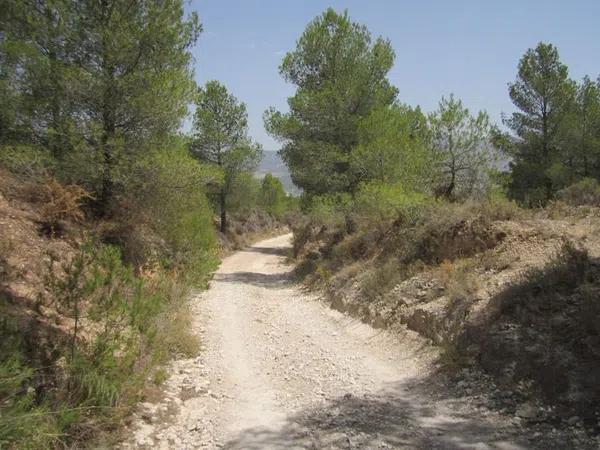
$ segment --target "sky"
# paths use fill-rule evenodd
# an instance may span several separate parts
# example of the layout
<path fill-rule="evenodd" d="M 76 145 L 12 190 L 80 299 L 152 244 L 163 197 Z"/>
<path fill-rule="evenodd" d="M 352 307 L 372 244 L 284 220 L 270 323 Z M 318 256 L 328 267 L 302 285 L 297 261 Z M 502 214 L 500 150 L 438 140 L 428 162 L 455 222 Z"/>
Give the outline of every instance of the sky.
<path fill-rule="evenodd" d="M 199 84 L 214 79 L 224 83 L 233 94 L 247 105 L 249 120 L 249 134 L 267 150 L 279 150 L 279 144 L 264 131 L 262 117 L 264 110 L 271 106 L 283 111 L 287 110 L 287 97 L 294 94 L 294 87 L 286 83 L 279 74 L 278 68 L 285 53 L 291 50 L 309 22 L 329 7 L 342 11 L 347 9 L 352 20 L 366 25 L 373 35 L 389 38 L 396 53 L 396 61 L 387 78 L 399 89 L 399 100 L 414 106 L 419 105 L 427 112 L 435 110 L 441 97 L 453 93 L 473 112 L 485 109 L 496 123 L 501 123 L 501 113 L 511 113 L 514 109 L 507 92 L 507 84 L 515 79 L 518 61 L 525 51 L 541 41 L 550 42 L 558 47 L 562 61 L 568 65 L 571 77 L 579 81 L 586 74 L 595 79 L 600 73 L 600 0 L 504 0 L 500 1 L 484 0 L 355 0 L 351 1 L 295 0 L 191 0 L 186 9 L 197 11 L 204 29 L 193 52 L 196 77 Z"/>

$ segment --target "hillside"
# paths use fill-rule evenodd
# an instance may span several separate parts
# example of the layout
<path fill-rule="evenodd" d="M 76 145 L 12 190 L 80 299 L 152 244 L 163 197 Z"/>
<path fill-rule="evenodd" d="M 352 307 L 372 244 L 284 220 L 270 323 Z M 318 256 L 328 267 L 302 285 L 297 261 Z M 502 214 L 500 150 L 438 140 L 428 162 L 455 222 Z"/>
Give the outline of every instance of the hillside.
<path fill-rule="evenodd" d="M 468 396 L 492 390 L 494 406 L 525 421 L 579 426 L 597 430 L 600 404 L 597 376 L 599 372 L 600 334 L 597 326 L 600 312 L 598 305 L 600 257 L 600 211 L 594 208 L 571 208 L 557 204 L 553 207 L 535 213 L 503 212 L 497 216 L 483 208 L 445 210 L 435 225 L 419 230 L 391 224 L 374 229 L 363 229 L 347 234 L 335 228 L 308 225 L 297 231 L 297 238 L 302 237 L 296 248 L 302 262 L 299 269 L 312 285 L 324 290 L 326 300 L 334 308 L 357 317 L 374 326 L 400 331 L 408 327 L 441 349 L 439 364 L 440 373 L 455 379 L 458 392 Z M 465 378 L 470 369 L 484 374 L 480 380 Z"/>

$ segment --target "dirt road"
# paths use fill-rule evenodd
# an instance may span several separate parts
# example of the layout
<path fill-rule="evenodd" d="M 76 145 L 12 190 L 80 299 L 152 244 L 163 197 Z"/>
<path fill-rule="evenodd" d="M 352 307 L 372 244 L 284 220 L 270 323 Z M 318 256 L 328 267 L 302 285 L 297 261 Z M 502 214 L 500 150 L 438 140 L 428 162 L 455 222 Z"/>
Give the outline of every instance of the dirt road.
<path fill-rule="evenodd" d="M 176 361 L 165 387 L 165 398 L 158 404 L 144 404 L 132 428 L 129 448 L 229 448 L 233 449 L 334 448 L 466 448 L 491 449 L 545 448 L 542 437 L 533 436 L 506 417 L 465 400 L 438 395 L 430 382 L 430 348 L 410 333 L 393 336 L 365 325 L 330 309 L 289 281 L 291 267 L 284 264 L 284 254 L 291 237 L 287 235 L 261 242 L 224 260 L 209 289 L 194 299 L 197 316 L 195 326 L 203 338 L 204 350 L 199 358 Z"/>

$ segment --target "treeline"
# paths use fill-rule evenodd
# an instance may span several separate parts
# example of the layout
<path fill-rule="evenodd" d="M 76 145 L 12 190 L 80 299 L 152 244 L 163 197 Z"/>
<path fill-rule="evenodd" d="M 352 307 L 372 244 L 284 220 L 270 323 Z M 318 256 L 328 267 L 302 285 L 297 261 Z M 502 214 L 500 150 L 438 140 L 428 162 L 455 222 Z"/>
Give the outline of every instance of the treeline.
<path fill-rule="evenodd" d="M 199 89 L 194 80 L 191 50 L 203 30 L 196 13 L 185 14 L 183 0 L 83 0 L 7 0 L 0 9 L 0 174 L 19 180 L 20 190 L 6 195 L 10 200 L 32 202 L 39 211 L 40 231 L 50 240 L 63 237 L 77 249 L 68 254 L 48 254 L 43 286 L 39 286 L 38 310 L 27 312 L 42 325 L 51 321 L 43 311 L 56 310 L 67 322 L 65 335 L 53 337 L 50 349 L 39 348 L 17 310 L 28 305 L 1 292 L 0 298 L 0 448 L 44 448 L 86 441 L 118 423 L 131 405 L 140 399 L 147 379 L 164 379 L 159 367 L 174 353 L 191 354 L 197 346 L 185 327 L 190 319 L 186 301 L 189 286 L 203 286 L 218 262 L 218 236 L 215 215 L 220 213 L 220 230 L 227 232 L 227 212 L 243 216 L 257 211 L 280 220 L 294 204 L 278 179 L 270 176 L 258 181 L 253 175 L 263 150 L 247 136 L 247 108 L 216 81 Z M 196 109 L 192 134 L 180 132 L 193 104 Z M 1 242 L 0 264 L 9 259 L 13 246 Z"/>
<path fill-rule="evenodd" d="M 386 198 L 418 195 L 455 201 L 501 193 L 527 206 L 541 206 L 554 198 L 560 190 L 583 179 L 600 177 L 600 85 L 586 77 L 581 83 L 571 81 L 554 45 L 541 43 L 534 49 L 528 50 L 519 63 L 517 78 L 509 87 L 509 95 L 518 110 L 504 121 L 508 132 L 493 124 L 485 112 L 471 113 L 453 94 L 441 99 L 437 110 L 429 114 L 399 102 L 397 89 L 389 83 L 387 75 L 394 63 L 395 55 L 389 41 L 380 37 L 373 39 L 366 27 L 351 21 L 347 13 L 339 14 L 330 9 L 309 24 L 294 48 L 284 58 L 279 70 L 284 79 L 296 86 L 296 94 L 288 99 L 289 111 L 284 113 L 271 109 L 265 112 L 265 124 L 270 133 L 282 142 L 281 154 L 289 167 L 294 182 L 305 191 L 305 202 L 328 202 L 339 199 L 378 195 Z M 586 185 L 595 190 L 596 183 L 587 180 Z"/>

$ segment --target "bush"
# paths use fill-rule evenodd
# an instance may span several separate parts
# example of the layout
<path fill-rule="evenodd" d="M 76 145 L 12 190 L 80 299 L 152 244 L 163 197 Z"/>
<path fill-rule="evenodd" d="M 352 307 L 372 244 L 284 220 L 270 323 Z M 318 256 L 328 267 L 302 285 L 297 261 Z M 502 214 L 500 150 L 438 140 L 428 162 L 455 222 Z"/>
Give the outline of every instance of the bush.
<path fill-rule="evenodd" d="M 600 184 L 596 179 L 590 178 L 583 178 L 583 179 L 562 190 L 557 193 L 557 198 L 572 206 L 578 206 L 587 205 L 600 207 Z"/>
<path fill-rule="evenodd" d="M 393 258 L 378 266 L 375 266 L 369 270 L 367 272 L 361 279 L 361 294 L 367 299 L 371 299 L 383 295 L 393 288 L 396 283 L 400 282 L 403 274 L 400 263 L 395 259 Z"/>
<path fill-rule="evenodd" d="M 174 355 L 194 356 L 199 349 L 199 342 L 191 330 L 192 315 L 186 300 L 189 292 L 184 284 L 158 267 L 145 269 L 136 274 L 132 266 L 123 264 L 120 251 L 117 247 L 88 243 L 71 259 L 60 263 L 52 256 L 45 284 L 48 295 L 62 315 L 71 319 L 63 329 L 68 336 L 52 336 L 55 348 L 43 358 L 32 356 L 33 336 L 25 346 L 23 337 L 38 331 L 44 322 L 39 322 L 31 331 L 18 320 L 10 320 L 3 310 L 0 319 L 0 446 L 10 448 L 51 448 L 58 444 L 68 446 L 75 440 L 85 440 L 92 434 L 118 423 L 131 405 L 140 400 L 147 380 L 164 378 L 164 374 L 156 373 L 161 365 Z"/>
<path fill-rule="evenodd" d="M 404 222 L 410 221 L 415 218 L 419 210 L 429 201 L 425 195 L 413 192 L 407 192 L 401 185 L 376 182 L 372 182 L 367 184 L 362 185 L 354 199 L 352 211 L 359 221 L 370 224 L 380 224 L 390 220 L 400 220 Z"/>
<path fill-rule="evenodd" d="M 216 252 L 217 244 L 213 221 L 213 211 L 205 194 L 205 186 L 214 181 L 219 181 L 220 175 L 209 167 L 202 165 L 189 155 L 184 146 L 176 145 L 168 152 L 162 151 L 149 154 L 143 161 L 138 162 L 135 169 L 137 174 L 131 178 L 119 203 L 119 208 L 123 211 L 127 211 L 129 215 L 119 219 L 128 225 L 112 231 L 112 240 L 124 247 L 125 254 L 139 264 L 150 263 L 158 263 L 163 267 L 177 272 L 191 283 L 202 285 L 217 263 Z"/>
<path fill-rule="evenodd" d="M 345 224 L 347 215 L 351 209 L 351 198 L 349 194 L 332 194 L 319 196 L 303 197 L 301 201 L 301 207 L 308 216 L 312 223 L 319 226 L 324 226 L 333 227 Z"/>
<path fill-rule="evenodd" d="M 61 435 L 60 423 L 66 418 L 66 413 L 52 414 L 50 405 L 46 400 L 38 401 L 36 393 L 36 378 L 39 378 L 34 367 L 27 363 L 20 331 L 16 320 L 12 318 L 3 310 L 0 317 L 0 448 L 13 448 L 26 449 L 49 448 Z"/>
<path fill-rule="evenodd" d="M 280 179 L 275 177 L 270 174 L 266 174 L 261 182 L 260 195 L 260 205 L 269 213 L 276 217 L 281 218 L 288 208 L 287 195 Z"/>
<path fill-rule="evenodd" d="M 85 201 L 93 198 L 90 193 L 83 188 L 77 185 L 64 185 L 53 178 L 48 178 L 40 187 L 40 199 L 43 203 L 40 212 L 44 227 L 53 235 L 60 229 L 60 222 L 66 220 L 81 222 L 85 217 L 82 207 Z"/>
<path fill-rule="evenodd" d="M 260 180 L 256 179 L 252 173 L 248 172 L 242 172 L 236 176 L 234 180 L 232 180 L 227 201 L 228 211 L 232 214 L 248 214 L 253 210 L 258 208 L 260 204 L 260 198 L 261 184 Z M 218 210 L 218 198 L 214 199 L 215 210 Z"/>
<path fill-rule="evenodd" d="M 46 148 L 26 145 L 20 145 L 16 146 L 5 146 L 0 148 L 0 165 L 15 175 L 19 176 L 28 181 L 35 181 L 50 173 L 56 168 L 57 164 L 50 151 Z"/>

